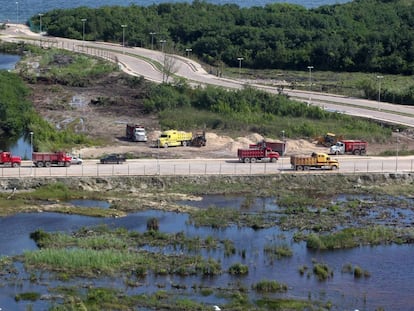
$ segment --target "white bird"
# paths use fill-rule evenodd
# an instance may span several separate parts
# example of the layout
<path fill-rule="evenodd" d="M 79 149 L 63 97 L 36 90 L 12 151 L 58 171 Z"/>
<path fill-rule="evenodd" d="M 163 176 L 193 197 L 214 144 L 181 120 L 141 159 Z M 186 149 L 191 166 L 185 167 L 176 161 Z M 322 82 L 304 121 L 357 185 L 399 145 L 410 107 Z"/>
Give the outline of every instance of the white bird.
<path fill-rule="evenodd" d="M 219 307 L 216 305 L 213 306 L 213 307 L 215 311 L 221 311 L 220 307 Z"/>

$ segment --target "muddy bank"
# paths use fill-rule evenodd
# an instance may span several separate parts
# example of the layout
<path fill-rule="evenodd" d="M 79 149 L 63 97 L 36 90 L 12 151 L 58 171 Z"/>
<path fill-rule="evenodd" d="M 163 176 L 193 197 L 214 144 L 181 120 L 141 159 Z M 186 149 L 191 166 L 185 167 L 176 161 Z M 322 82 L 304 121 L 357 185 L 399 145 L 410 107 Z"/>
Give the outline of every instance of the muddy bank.
<path fill-rule="evenodd" d="M 327 190 L 331 192 L 343 192 L 354 191 L 359 188 L 378 187 L 396 185 L 411 185 L 414 181 L 414 174 L 406 173 L 380 173 L 376 174 L 300 174 L 284 174 L 268 176 L 157 176 L 123 176 L 101 177 L 66 177 L 6 178 L 0 180 L 0 191 L 22 191 L 29 190 L 54 183 L 61 183 L 74 190 L 93 191 L 116 191 L 140 193 L 159 191 L 174 191 L 178 188 L 203 194 L 214 193 L 227 193 L 227 188 L 234 192 L 251 192 L 259 194 L 263 191 L 275 192 L 279 189 L 293 190 L 306 188 L 310 189 Z"/>

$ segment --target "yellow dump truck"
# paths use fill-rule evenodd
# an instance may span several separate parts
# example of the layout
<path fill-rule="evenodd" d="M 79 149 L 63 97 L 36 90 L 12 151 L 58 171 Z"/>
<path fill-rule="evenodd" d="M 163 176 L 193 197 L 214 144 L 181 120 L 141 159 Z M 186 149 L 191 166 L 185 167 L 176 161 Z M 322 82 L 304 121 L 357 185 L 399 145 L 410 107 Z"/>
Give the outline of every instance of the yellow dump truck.
<path fill-rule="evenodd" d="M 331 159 L 330 156 L 324 153 L 313 153 L 309 156 L 305 155 L 291 155 L 290 162 L 294 170 L 299 170 L 320 169 L 328 169 L 335 170 L 339 168 L 339 163 L 336 159 Z"/>
<path fill-rule="evenodd" d="M 155 143 L 157 148 L 158 147 L 162 147 L 167 148 L 173 146 L 190 146 L 194 135 L 190 132 L 181 131 L 173 130 L 168 130 L 162 132 L 158 139 Z"/>

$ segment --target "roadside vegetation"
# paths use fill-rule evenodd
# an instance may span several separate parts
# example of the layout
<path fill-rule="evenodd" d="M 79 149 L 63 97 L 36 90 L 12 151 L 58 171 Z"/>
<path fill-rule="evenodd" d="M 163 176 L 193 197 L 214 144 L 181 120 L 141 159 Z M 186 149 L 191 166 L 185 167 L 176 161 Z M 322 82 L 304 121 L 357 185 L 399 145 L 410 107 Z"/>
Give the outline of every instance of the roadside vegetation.
<path fill-rule="evenodd" d="M 193 297 L 220 298 L 222 308 L 228 310 L 330 310 L 330 302 L 320 302 L 313 299 L 287 299 L 280 295 L 289 292 L 289 285 L 272 278 L 259 280 L 246 287 L 242 278 L 254 272 L 254 267 L 245 261 L 249 249 L 235 245 L 234 241 L 210 235 L 198 236 L 190 235 L 185 232 L 165 233 L 157 217 L 150 217 L 143 232 L 104 225 L 81 228 L 72 232 L 46 232 L 40 228 L 32 232 L 30 236 L 39 248 L 13 257 L 0 257 L 0 268 L 13 274 L 14 281 L 20 278 L 16 265 L 23 264 L 31 284 L 44 284 L 46 279 L 54 285 L 47 288 L 48 295 L 61 297 L 50 310 L 63 310 L 81 306 L 93 310 L 145 307 L 160 310 L 207 310 L 210 306 Z M 75 184 L 60 182 L 38 187 L 33 191 L 20 191 L 8 196 L 2 192 L 0 204 L 4 212 L 3 202 L 12 202 L 13 213 L 25 211 L 25 206 L 35 203 L 48 206 L 56 202 L 55 212 L 66 212 L 65 202 L 75 198 L 111 201 L 110 209 L 115 216 L 127 208 L 128 212 L 169 207 L 174 211 L 178 210 L 173 201 L 202 194 L 226 194 L 246 197 L 239 207 L 211 206 L 205 208 L 183 209 L 189 216 L 187 225 L 204 230 L 222 230 L 229 226 L 249 227 L 255 230 L 278 227 L 285 233 L 273 236 L 259 249 L 271 265 L 296 258 L 293 243 L 305 243 L 309 250 L 327 251 L 369 245 L 406 244 L 414 242 L 414 234 L 410 228 L 403 227 L 405 219 L 397 212 L 400 228 L 390 212 L 396 209 L 411 210 L 410 199 L 395 194 L 410 194 L 411 185 L 392 179 L 386 187 L 382 179 L 378 182 L 362 182 L 359 187 L 351 176 L 332 182 L 329 177 L 293 177 L 281 176 L 278 181 L 256 176 L 242 180 L 210 177 L 205 179 L 163 178 L 161 182 L 152 178 L 124 179 L 116 191 L 94 191 L 78 190 L 83 183 L 79 180 Z M 323 282 L 336 278 L 335 273 L 345 273 L 356 279 L 370 277 L 370 272 L 355 264 L 344 261 L 338 269 L 316 259 L 309 263 L 299 263 L 297 275 Z M 233 280 L 226 288 L 202 285 L 202 279 L 219 277 L 227 273 Z M 34 303 L 46 295 L 35 291 L 22 290 L 16 292 L 15 300 Z M 149 291 L 144 295 L 130 294 L 129 290 L 138 289 L 153 277 L 157 277 L 157 289 Z M 258 207 L 254 201 L 259 196 L 274 197 L 276 207 L 269 210 Z M 131 183 L 146 185 L 145 199 L 155 204 L 143 203 L 143 195 L 126 190 Z M 103 281 L 102 285 L 88 285 L 86 289 L 71 285 L 78 278 Z M 335 200 L 338 194 L 353 194 L 348 200 Z M 109 277 L 118 289 L 104 285 Z M 369 215 L 378 213 L 383 225 L 376 225 L 377 218 Z M 95 215 L 91 212 L 87 216 L 114 217 L 107 214 Z M 83 215 L 80 208 L 70 212 Z M 88 179 L 87 187 L 97 187 Z M 258 296 L 254 299 L 249 295 L 253 292 Z M 191 284 L 184 280 L 191 277 Z"/>
<path fill-rule="evenodd" d="M 279 138 L 283 130 L 288 138 L 312 138 L 327 132 L 339 133 L 348 138 L 364 139 L 370 142 L 383 142 L 390 138 L 392 129 L 373 122 L 344 115 L 325 111 L 318 107 L 291 100 L 283 95 L 273 95 L 247 87 L 241 90 L 228 91 L 218 87 L 192 88 L 183 81 L 173 84 L 165 84 L 157 85 L 131 77 L 123 78 L 130 86 L 141 90 L 141 104 L 147 114 L 157 114 L 161 128 L 179 128 L 185 130 L 201 128 L 229 135 L 237 135 L 255 132 L 269 138 Z M 99 144 L 101 142 L 91 140 L 84 134 L 78 134 L 74 126 L 69 124 L 63 129 L 58 130 L 38 115 L 27 101 L 29 90 L 24 83 L 50 83 L 54 85 L 85 86 L 92 84 L 95 78 L 114 72 L 115 66 L 91 57 L 54 49 L 43 50 L 29 45 L 12 45 L 4 44 L 4 50 L 27 51 L 17 68 L 18 74 L 5 72 L 1 73 L 5 87 L 9 92 L 3 93 L 5 108 L 9 112 L 0 116 L 3 121 L 3 131 L 26 135 L 31 131 L 36 133 L 34 137 L 34 151 L 45 151 L 67 149 L 81 145 Z M 96 105 L 117 106 L 117 98 L 97 99 Z M 58 109 L 68 109 L 68 102 L 56 103 Z M 35 70 L 31 64 L 38 61 L 40 68 Z M 6 101 L 10 96 L 14 96 L 14 100 Z M 177 108 L 184 113 L 176 114 Z M 18 100 L 20 105 L 11 105 Z M 13 125 L 9 125 L 10 120 L 15 120 Z M 19 114 L 20 109 L 25 113 Z M 10 118 L 13 113 L 16 117 Z"/>
<path fill-rule="evenodd" d="M 349 83 L 358 86 L 353 95 L 376 99 L 378 95 L 378 75 L 404 75 L 407 83 L 394 87 L 391 79 L 384 79 L 381 89 L 381 98 L 385 101 L 412 105 L 414 101 L 413 91 L 414 84 L 409 78 L 413 73 L 413 56 L 411 52 L 413 39 L 410 29 L 413 22 L 413 6 L 409 1 L 401 0 L 395 1 L 365 0 L 322 6 L 311 10 L 298 5 L 275 3 L 262 7 L 240 8 L 237 4 L 225 5 L 216 5 L 200 1 L 189 3 L 164 3 L 145 7 L 134 5 L 127 7 L 116 6 L 99 8 L 88 8 L 84 7 L 46 12 L 42 18 L 42 28 L 51 35 L 81 40 L 84 36 L 86 40 L 100 40 L 120 43 L 123 37 L 121 24 L 127 24 L 125 39 L 127 45 L 161 49 L 160 39 L 166 40 L 165 50 L 175 54 L 186 55 L 186 49 L 191 48 L 191 57 L 195 57 L 208 65 L 212 73 L 219 75 L 231 68 L 235 76 L 239 74 L 239 57 L 243 58 L 242 69 L 302 71 L 305 76 L 309 65 L 313 66 L 315 71 L 324 72 L 330 83 L 317 83 L 316 89 L 337 90 L 342 94 L 350 92 Z M 336 79 L 336 72 L 360 72 L 371 73 L 368 78 L 352 75 L 353 79 L 349 79 L 333 83 Z M 37 15 L 31 18 L 30 22 L 34 30 L 39 29 L 39 19 Z M 81 19 L 87 19 L 84 34 Z M 383 24 L 387 20 L 387 29 L 377 26 Z M 289 81 L 284 74 L 275 76 Z M 291 81 L 292 84 L 301 84 L 300 81 Z M 317 77 L 320 82 L 325 79 Z"/>

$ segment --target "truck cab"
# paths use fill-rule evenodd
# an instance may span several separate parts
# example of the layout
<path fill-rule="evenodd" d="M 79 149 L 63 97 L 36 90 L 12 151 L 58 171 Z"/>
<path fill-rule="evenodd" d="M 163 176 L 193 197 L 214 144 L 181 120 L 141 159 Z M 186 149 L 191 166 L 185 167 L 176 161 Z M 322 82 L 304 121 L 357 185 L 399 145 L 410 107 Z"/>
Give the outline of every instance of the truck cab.
<path fill-rule="evenodd" d="M 137 142 L 147 142 L 147 135 L 145 127 L 140 125 L 132 124 L 127 124 L 126 127 L 126 136 L 129 140 Z"/>
<path fill-rule="evenodd" d="M 331 146 L 330 150 L 330 154 L 334 154 L 338 155 L 341 154 L 345 154 L 345 144 L 342 142 L 340 141 L 335 144 L 336 145 Z"/>
<path fill-rule="evenodd" d="M 13 156 L 10 152 L 0 151 L 0 164 L 4 165 L 8 165 L 12 167 L 19 167 L 21 164 L 21 157 L 17 156 Z"/>
<path fill-rule="evenodd" d="M 193 136 L 191 132 L 187 132 L 174 130 L 166 130 L 168 131 L 163 131 L 156 142 L 156 147 L 162 147 L 167 148 L 173 146 L 187 146 L 191 145 L 192 140 Z"/>

